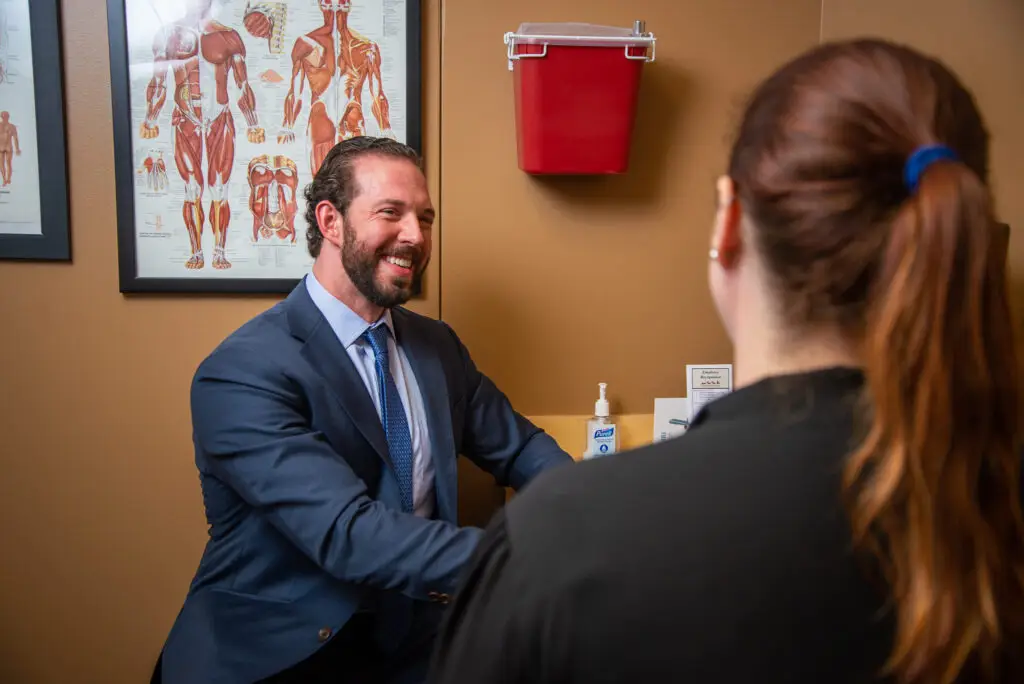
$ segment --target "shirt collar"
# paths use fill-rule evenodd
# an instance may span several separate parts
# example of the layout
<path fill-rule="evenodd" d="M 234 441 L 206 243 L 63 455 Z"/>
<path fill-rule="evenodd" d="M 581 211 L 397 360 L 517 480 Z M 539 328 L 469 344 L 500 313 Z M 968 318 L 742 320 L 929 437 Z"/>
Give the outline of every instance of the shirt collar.
<path fill-rule="evenodd" d="M 390 309 L 386 309 L 381 319 L 376 323 L 370 324 L 353 311 L 346 305 L 328 292 L 311 271 L 305 278 L 306 288 L 313 302 L 323 315 L 341 343 L 346 349 L 359 340 L 366 330 L 383 322 L 390 330 L 394 338 L 395 332 Z"/>

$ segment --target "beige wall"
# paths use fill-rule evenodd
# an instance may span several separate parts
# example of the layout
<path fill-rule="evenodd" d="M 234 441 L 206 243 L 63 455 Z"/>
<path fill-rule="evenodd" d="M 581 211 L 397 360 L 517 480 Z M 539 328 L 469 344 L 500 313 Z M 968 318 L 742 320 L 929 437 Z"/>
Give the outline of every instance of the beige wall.
<path fill-rule="evenodd" d="M 995 133 L 995 171 L 1002 219 L 1024 226 L 1024 197 L 1014 191 L 1024 178 L 1024 134 L 1018 124 L 1024 105 L 1020 68 L 1024 63 L 1024 7 L 1016 0 L 720 0 L 637 0 L 626 13 L 620 0 L 524 0 L 514 3 L 444 0 L 428 0 L 425 26 L 426 151 L 431 186 L 441 213 L 438 248 L 420 311 L 445 317 L 464 337 L 482 368 L 510 393 L 513 401 L 577 455 L 583 446 L 581 415 L 591 410 L 596 381 L 608 381 L 626 421 L 627 445 L 649 440 L 653 396 L 681 393 L 684 363 L 728 361 L 729 350 L 706 293 L 704 275 L 713 178 L 722 170 L 729 129 L 747 89 L 782 60 L 825 37 L 875 32 L 910 41 L 945 56 L 976 90 Z M 189 438 L 187 387 L 196 364 L 229 331 L 273 302 L 272 298 L 123 297 L 118 294 L 105 6 L 102 0 L 63 2 L 74 264 L 0 264 L 0 429 L 4 470 L 0 482 L 0 682 L 133 684 L 145 680 L 183 596 L 203 546 L 205 529 Z M 646 67 L 631 171 L 621 178 L 532 180 L 516 170 L 511 94 L 501 35 L 524 21 L 575 20 L 626 25 L 641 18 L 658 37 L 658 62 Z M 464 520 L 479 522 L 501 498 L 468 468 L 462 510 Z M 1024 272 L 1024 242 L 1016 229 L 1009 254 L 1016 275 Z"/>
<path fill-rule="evenodd" d="M 910 44 L 939 57 L 960 76 L 974 93 L 992 135 L 992 178 L 999 217 L 1011 226 L 1012 234 L 1008 258 L 1017 283 L 1024 275 L 1024 194 L 1021 190 L 1024 183 L 1024 99 L 1024 3 L 1018 0 L 825 0 L 822 21 L 823 36 L 827 41 L 871 34 Z M 1014 294 L 1023 295 L 1019 287 Z"/>
<path fill-rule="evenodd" d="M 686 363 L 728 363 L 731 355 L 706 293 L 707 244 L 714 201 L 714 179 L 723 169 L 726 139 L 745 92 L 778 63 L 819 40 L 820 0 L 790 0 L 772 3 L 753 0 L 647 0 L 624 6 L 620 0 L 575 0 L 568 2 L 481 3 L 476 0 L 446 1 L 442 105 L 442 181 L 445 221 L 442 266 L 443 313 L 480 361 L 528 414 L 574 414 L 591 412 L 599 381 L 606 382 L 619 413 L 652 412 L 654 396 L 678 396 Z M 568 18 L 627 26 L 641 18 L 657 38 L 657 62 L 645 67 L 630 172 L 623 177 L 538 179 L 521 173 L 516 166 L 512 89 L 501 37 L 524 21 L 556 21 Z"/>

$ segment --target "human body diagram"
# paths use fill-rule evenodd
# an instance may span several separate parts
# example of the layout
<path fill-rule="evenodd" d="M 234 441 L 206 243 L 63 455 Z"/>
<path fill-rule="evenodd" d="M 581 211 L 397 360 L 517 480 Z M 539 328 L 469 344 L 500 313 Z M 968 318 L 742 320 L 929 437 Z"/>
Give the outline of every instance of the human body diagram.
<path fill-rule="evenodd" d="M 4 110 L 0 114 L 0 175 L 3 187 L 9 186 L 12 182 L 13 172 L 12 156 L 22 154 L 16 126 L 10 122 L 10 114 Z"/>
<path fill-rule="evenodd" d="M 190 241 L 191 253 L 185 265 L 188 269 L 202 269 L 205 264 L 202 243 L 204 224 L 208 219 L 214 237 L 213 268 L 224 269 L 232 267 L 225 254 L 231 211 L 227 196 L 235 155 L 235 121 L 231 108 L 229 81 L 233 81 L 239 94 L 236 104 L 247 127 L 247 139 L 252 143 L 264 143 L 265 135 L 257 116 L 255 95 L 248 79 L 245 47 L 238 32 L 211 17 L 212 0 L 187 0 L 186 16 L 179 21 L 163 24 L 153 43 L 153 74 L 146 90 L 147 115 L 139 130 L 142 139 L 155 139 L 159 134 L 158 118 L 167 99 L 169 87 L 173 104 L 171 119 L 175 168 L 186 186 L 182 214 Z M 163 164 L 161 156 L 153 161 L 153 180 L 157 181 L 157 164 Z M 204 213 L 204 194 L 210 195 L 209 214 Z"/>
<path fill-rule="evenodd" d="M 323 25 L 295 40 L 291 54 L 292 67 L 289 91 L 285 99 L 282 127 L 277 137 L 278 143 L 285 144 L 295 140 L 294 129 L 302 109 L 304 95 L 308 86 L 309 112 L 307 126 L 310 173 L 315 175 L 327 153 L 336 143 L 366 133 L 362 96 L 365 85 L 369 87 L 371 112 L 383 135 L 394 138 L 391 128 L 388 100 L 383 90 L 381 75 L 381 51 L 378 44 L 349 27 L 350 1 L 317 0 L 323 16 Z"/>

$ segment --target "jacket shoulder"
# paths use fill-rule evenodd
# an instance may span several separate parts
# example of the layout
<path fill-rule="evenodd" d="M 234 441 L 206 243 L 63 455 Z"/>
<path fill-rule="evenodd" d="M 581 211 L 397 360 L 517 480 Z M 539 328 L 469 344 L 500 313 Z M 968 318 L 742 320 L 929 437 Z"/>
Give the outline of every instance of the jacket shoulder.
<path fill-rule="evenodd" d="M 279 356 L 288 343 L 294 339 L 289 330 L 284 302 L 280 302 L 247 321 L 234 330 L 211 351 L 200 363 L 196 371 L 197 377 L 214 368 L 235 364 L 246 363 L 253 357 L 271 359 Z"/>

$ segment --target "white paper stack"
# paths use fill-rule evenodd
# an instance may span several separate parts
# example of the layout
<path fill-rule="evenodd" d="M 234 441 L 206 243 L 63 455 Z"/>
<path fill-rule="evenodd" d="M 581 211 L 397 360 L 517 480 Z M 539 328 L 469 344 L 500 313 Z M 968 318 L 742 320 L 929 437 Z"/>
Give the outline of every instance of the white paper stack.
<path fill-rule="evenodd" d="M 690 419 L 690 400 L 684 396 L 677 398 L 656 398 L 654 412 L 654 428 L 653 441 L 657 443 L 684 434 L 688 428 Z"/>

